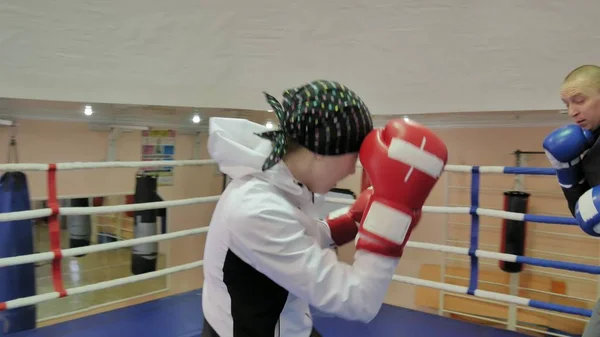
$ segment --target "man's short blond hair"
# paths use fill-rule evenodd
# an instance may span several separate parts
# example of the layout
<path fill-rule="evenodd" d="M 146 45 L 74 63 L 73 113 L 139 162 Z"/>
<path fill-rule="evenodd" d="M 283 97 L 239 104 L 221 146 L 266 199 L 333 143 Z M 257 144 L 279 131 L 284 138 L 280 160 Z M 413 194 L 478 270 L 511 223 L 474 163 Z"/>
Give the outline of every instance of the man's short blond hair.
<path fill-rule="evenodd" d="M 572 70 L 565 78 L 562 85 L 573 84 L 577 82 L 588 88 L 593 89 L 600 90 L 600 66 L 592 65 L 582 65 Z"/>

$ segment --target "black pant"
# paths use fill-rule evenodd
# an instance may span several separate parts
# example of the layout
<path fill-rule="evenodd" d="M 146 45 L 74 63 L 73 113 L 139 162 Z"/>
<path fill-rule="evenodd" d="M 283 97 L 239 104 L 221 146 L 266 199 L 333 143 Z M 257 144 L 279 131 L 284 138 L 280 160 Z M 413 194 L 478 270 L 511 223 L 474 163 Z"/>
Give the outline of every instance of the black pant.
<path fill-rule="evenodd" d="M 220 337 L 208 322 L 204 318 L 204 322 L 203 329 L 201 337 Z M 310 337 L 322 337 L 322 336 L 318 331 L 313 328 Z M 285 336 L 279 336 L 282 337 L 287 337 Z M 269 336 L 267 337 L 271 337 L 273 336 Z"/>

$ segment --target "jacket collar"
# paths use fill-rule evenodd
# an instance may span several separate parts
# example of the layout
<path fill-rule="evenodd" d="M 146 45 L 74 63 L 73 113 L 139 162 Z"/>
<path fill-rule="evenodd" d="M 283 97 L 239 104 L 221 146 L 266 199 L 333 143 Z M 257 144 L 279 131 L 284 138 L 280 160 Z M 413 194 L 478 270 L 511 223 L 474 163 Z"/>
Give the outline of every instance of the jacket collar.
<path fill-rule="evenodd" d="M 270 169 L 273 175 L 270 180 L 279 188 L 283 190 L 296 201 L 305 204 L 309 203 L 314 204 L 317 198 L 315 194 L 309 190 L 307 186 L 297 180 L 292 174 L 285 162 L 281 161 Z"/>

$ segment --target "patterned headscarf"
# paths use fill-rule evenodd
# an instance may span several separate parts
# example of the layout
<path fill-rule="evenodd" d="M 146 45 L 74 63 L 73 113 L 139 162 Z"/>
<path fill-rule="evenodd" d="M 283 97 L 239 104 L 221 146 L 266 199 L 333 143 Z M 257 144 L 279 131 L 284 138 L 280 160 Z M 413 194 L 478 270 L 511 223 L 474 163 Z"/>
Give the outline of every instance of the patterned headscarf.
<path fill-rule="evenodd" d="M 294 140 L 314 153 L 322 155 L 339 155 L 358 152 L 365 137 L 373 128 L 372 120 L 369 110 L 361 99 L 352 90 L 337 82 L 322 80 L 316 80 L 300 87 L 289 89 L 283 92 L 283 104 L 281 104 L 271 95 L 264 93 L 268 102 L 274 110 L 279 121 L 280 128 L 258 134 L 260 137 L 271 140 L 273 144 L 273 150 L 263 165 L 262 170 L 267 170 L 279 162 L 286 153 L 288 137 Z"/>

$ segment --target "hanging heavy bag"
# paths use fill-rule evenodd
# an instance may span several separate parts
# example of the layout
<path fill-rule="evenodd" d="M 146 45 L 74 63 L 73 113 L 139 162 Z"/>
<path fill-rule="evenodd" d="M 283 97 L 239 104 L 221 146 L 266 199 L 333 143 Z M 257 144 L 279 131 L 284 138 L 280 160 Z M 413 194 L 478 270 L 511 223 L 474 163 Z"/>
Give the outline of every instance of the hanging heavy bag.
<path fill-rule="evenodd" d="M 156 270 L 158 247 L 158 242 L 150 242 L 136 245 L 132 247 L 132 264 L 131 269 L 132 273 L 136 275 L 154 271 Z M 134 237 L 138 238 L 157 235 L 157 210 L 151 209 L 152 210 L 134 211 Z M 153 176 L 141 175 L 136 175 L 135 199 L 135 203 L 145 203 L 154 202 L 156 198 L 157 178 Z"/>
<path fill-rule="evenodd" d="M 525 255 L 526 237 L 527 227 L 525 221 L 521 221 L 504 219 L 502 223 L 500 250 L 501 253 L 523 256 Z M 529 193 L 517 191 L 508 191 L 504 193 L 504 210 L 510 212 L 523 213 L 527 213 L 528 207 Z M 523 263 L 499 261 L 499 266 L 502 271 L 509 273 L 518 273 L 522 271 L 523 267 Z"/>
<path fill-rule="evenodd" d="M 69 215 L 67 218 L 67 227 L 69 235 L 70 247 L 73 248 L 87 246 L 90 244 L 91 234 L 91 215 Z M 89 207 L 89 198 L 75 198 L 71 199 L 70 203 L 72 207 Z"/>
<path fill-rule="evenodd" d="M 66 230 L 68 229 L 67 222 L 67 216 L 60 214 L 59 214 L 58 218 L 59 222 L 59 226 L 60 230 Z M 59 206 L 60 208 L 69 207 L 71 207 L 71 199 L 60 199 L 58 200 Z"/>
<path fill-rule="evenodd" d="M 19 265 L 0 267 L 0 302 L 36 295 L 35 268 L 33 262 Z M 33 254 L 33 220 L 15 220 L 14 221 L 0 222 L 0 258 L 5 258 Z M 30 200 L 26 175 L 21 172 L 7 172 L 0 177 L 0 213 L 5 213 L 30 210 Z M 36 305 L 29 305 L 23 307 L 0 311 L 0 335 L 13 333 L 36 328 Z"/>
<path fill-rule="evenodd" d="M 162 208 L 160 209 L 156 209 L 157 215 L 161 220 L 161 233 L 164 234 L 167 232 L 167 210 L 166 208 Z M 155 193 L 155 197 L 154 200 L 155 202 L 159 202 L 163 201 L 162 197 L 157 193 Z"/>

